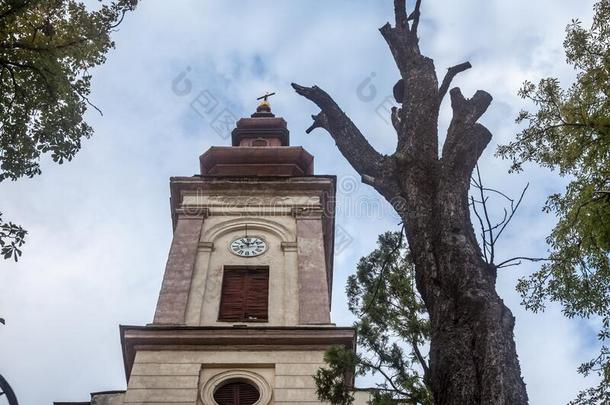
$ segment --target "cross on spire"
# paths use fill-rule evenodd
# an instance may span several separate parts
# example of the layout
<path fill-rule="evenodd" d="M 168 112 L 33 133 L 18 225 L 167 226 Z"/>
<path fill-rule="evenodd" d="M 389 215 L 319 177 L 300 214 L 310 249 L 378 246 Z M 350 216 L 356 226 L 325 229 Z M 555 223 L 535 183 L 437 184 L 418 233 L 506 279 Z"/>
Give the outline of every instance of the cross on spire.
<path fill-rule="evenodd" d="M 275 92 L 269 93 L 270 92 L 266 92 L 266 94 L 262 96 L 257 98 L 257 100 L 263 100 L 264 102 L 268 102 L 268 98 L 276 94 Z"/>
<path fill-rule="evenodd" d="M 275 92 L 266 92 L 264 95 L 257 98 L 260 102 L 256 110 L 256 113 L 253 114 L 252 117 L 275 117 L 271 112 L 270 102 L 269 104 L 268 98 L 276 94 Z"/>

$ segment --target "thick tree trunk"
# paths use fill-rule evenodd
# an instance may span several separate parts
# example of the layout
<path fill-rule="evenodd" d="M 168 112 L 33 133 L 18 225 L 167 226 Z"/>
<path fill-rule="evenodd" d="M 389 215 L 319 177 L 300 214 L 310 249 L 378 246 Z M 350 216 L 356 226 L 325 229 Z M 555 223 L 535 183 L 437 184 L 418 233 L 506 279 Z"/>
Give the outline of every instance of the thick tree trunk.
<path fill-rule="evenodd" d="M 427 223 L 425 227 L 433 232 L 422 231 L 415 221 L 423 216 L 402 215 L 406 226 L 409 244 L 415 255 L 418 288 L 427 306 L 432 327 L 430 354 L 430 382 L 436 404 L 487 404 L 510 405 L 527 403 L 527 394 L 522 379 L 513 337 L 514 317 L 495 291 L 496 269 L 484 262 L 471 225 L 467 197 L 454 182 L 440 180 L 437 186 L 434 208 L 425 216 Z M 416 207 L 407 207 L 407 212 L 422 212 Z M 439 179 L 450 177 L 441 174 Z"/>
<path fill-rule="evenodd" d="M 430 358 L 430 381 L 436 404 L 527 404 L 527 398 L 524 385 L 521 379 L 513 337 L 514 320 L 510 310 L 506 307 L 493 289 L 470 277 L 466 277 L 458 282 L 452 277 L 428 289 L 437 294 L 437 303 L 430 310 L 432 328 Z M 454 263 L 444 269 L 442 264 L 439 272 L 460 273 L 464 274 L 464 268 L 482 276 L 486 269 L 461 267 L 459 263 Z M 456 258 L 449 251 L 440 260 Z"/>
<path fill-rule="evenodd" d="M 430 162 L 416 159 L 409 163 L 409 170 L 397 168 L 395 172 L 400 173 L 399 190 L 410 190 L 399 198 L 385 190 L 380 191 L 401 213 L 409 245 L 415 261 L 417 287 L 427 307 L 432 327 L 430 353 L 429 378 L 436 405 L 480 404 L 509 405 L 527 404 L 527 393 L 522 379 L 513 337 L 514 317 L 495 291 L 496 269 L 484 261 L 471 223 L 468 201 L 469 177 L 462 176 L 464 160 L 441 159 Z"/>
<path fill-rule="evenodd" d="M 321 109 L 307 133 L 316 128 L 324 128 L 330 133 L 342 154 L 362 177 L 363 182 L 372 186 L 392 204 L 401 216 L 415 265 L 417 287 L 427 307 L 432 325 L 429 379 L 436 405 L 527 405 L 527 393 L 522 379 L 513 337 L 514 318 L 495 291 L 496 267 L 484 261 L 471 224 L 468 197 L 471 175 L 481 154 L 491 139 L 489 131 L 477 121 L 491 103 L 491 95 L 479 90 L 471 99 L 464 98 L 458 88 L 449 89 L 452 80 L 459 73 L 471 67 L 467 62 L 450 68 L 439 87 L 433 61 L 420 53 L 417 34 L 421 0 L 416 1 L 415 10 L 407 17 L 405 0 L 394 0 L 396 19 L 395 28 L 387 24 L 379 30 L 389 46 L 402 77 L 393 90 L 400 107 L 393 108 L 391 117 L 398 139 L 396 152 L 390 156 L 380 155 L 329 95 L 318 87 L 293 86 L 298 93 L 312 101 Z M 437 125 L 440 103 L 450 93 L 453 117 L 439 157 Z"/>
<path fill-rule="evenodd" d="M 458 283 L 442 283 L 437 289 L 441 304 L 437 304 L 433 309 L 431 317 L 432 325 L 430 360 L 430 382 L 436 404 L 496 404 L 500 405 L 527 404 L 527 398 L 524 385 L 521 379 L 513 337 L 514 320 L 510 311 L 502 302 L 493 289 L 482 287 L 471 279 Z M 455 289 L 460 289 L 461 293 L 455 295 Z M 456 265 L 446 271 L 456 270 Z"/>

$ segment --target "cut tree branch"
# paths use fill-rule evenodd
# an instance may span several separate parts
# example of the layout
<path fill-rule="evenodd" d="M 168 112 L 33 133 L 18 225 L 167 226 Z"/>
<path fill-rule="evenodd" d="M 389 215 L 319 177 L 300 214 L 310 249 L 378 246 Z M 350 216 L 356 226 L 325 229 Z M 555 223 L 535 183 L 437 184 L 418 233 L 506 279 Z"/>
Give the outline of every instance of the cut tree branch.
<path fill-rule="evenodd" d="M 328 122 L 324 113 L 322 112 L 321 112 L 316 115 L 311 115 L 313 122 L 312 124 L 306 131 L 307 134 L 311 133 L 314 129 L 318 128 L 322 128 L 327 130 L 328 131 L 329 131 L 328 124 Z"/>
<path fill-rule="evenodd" d="M 414 10 L 407 18 L 406 13 L 406 9 L 405 0 L 394 0 L 396 24 L 394 28 L 388 22 L 378 30 L 381 34 L 387 43 L 403 78 L 405 78 L 408 68 L 419 60 L 423 58 L 419 50 L 417 31 L 420 19 L 420 12 L 421 0 L 417 0 Z M 410 28 L 408 21 L 412 21 Z"/>
<path fill-rule="evenodd" d="M 454 118 L 463 121 L 464 123 L 472 125 L 483 115 L 491 103 L 493 97 L 488 93 L 479 89 L 471 99 L 465 99 L 459 88 L 454 88 L 450 91 L 451 101 L 451 105 L 454 112 Z"/>
<path fill-rule="evenodd" d="M 459 88 L 453 88 L 450 92 L 453 116 L 442 151 L 442 156 L 446 169 L 452 172 L 459 171 L 455 174 L 461 174 L 460 178 L 468 184 L 472 172 L 480 156 L 492 137 L 488 129 L 476 122 L 487 109 L 493 99 L 490 94 L 479 89 L 471 99 L 465 99 Z"/>
<path fill-rule="evenodd" d="M 398 68 L 403 78 L 415 61 L 422 58 L 419 48 L 417 35 L 405 29 L 394 27 L 387 23 L 379 29 L 379 30 L 389 47 Z"/>
<path fill-rule="evenodd" d="M 313 116 L 314 123 L 307 130 L 308 134 L 316 128 L 322 128 L 326 129 L 335 141 L 342 154 L 361 175 L 365 174 L 374 177 L 379 177 L 382 173 L 383 156 L 374 149 L 351 120 L 340 108 L 334 100 L 323 90 L 316 86 L 311 87 L 307 87 L 292 83 L 292 86 L 298 94 L 303 96 L 316 104 L 322 111 L 318 114 Z"/>
<path fill-rule="evenodd" d="M 469 61 L 464 63 L 450 67 L 447 72 L 445 76 L 439 89 L 438 99 L 440 104 L 449 89 L 452 81 L 455 76 L 460 73 L 471 68 L 472 66 Z"/>
<path fill-rule="evenodd" d="M 478 123 L 465 127 L 452 123 L 448 131 L 447 139 L 443 147 L 443 158 L 446 169 L 461 177 L 468 185 L 468 180 L 475 166 L 483 151 L 491 140 L 492 136 L 489 130 L 482 125 Z"/>
<path fill-rule="evenodd" d="M 394 97 L 398 103 L 402 103 L 402 108 L 393 112 L 392 121 L 397 130 L 398 140 L 395 156 L 402 166 L 418 161 L 424 165 L 432 165 L 438 157 L 438 140 L 436 134 L 431 135 L 437 129 L 438 107 L 437 96 L 438 90 L 438 82 L 433 61 L 429 58 L 422 55 L 420 51 L 417 31 L 421 14 L 420 9 L 422 1 L 417 0 L 413 11 L 406 19 L 406 24 L 402 28 L 404 1 L 394 0 L 397 24 L 394 28 L 388 22 L 379 30 L 389 47 L 401 77 L 393 88 Z"/>
<path fill-rule="evenodd" d="M 395 0 L 394 3 L 395 16 L 396 22 L 396 26 L 403 29 L 407 28 L 407 19 L 406 4 L 406 0 Z"/>
<path fill-rule="evenodd" d="M 417 0 L 416 5 L 414 10 L 408 18 L 408 20 L 413 20 L 413 22 L 411 26 L 411 31 L 412 35 L 416 37 L 421 14 L 420 13 L 421 0 Z"/>
<path fill-rule="evenodd" d="M 375 187 L 376 181 L 377 180 L 373 177 L 366 174 L 361 176 L 361 182 L 370 186 Z"/>

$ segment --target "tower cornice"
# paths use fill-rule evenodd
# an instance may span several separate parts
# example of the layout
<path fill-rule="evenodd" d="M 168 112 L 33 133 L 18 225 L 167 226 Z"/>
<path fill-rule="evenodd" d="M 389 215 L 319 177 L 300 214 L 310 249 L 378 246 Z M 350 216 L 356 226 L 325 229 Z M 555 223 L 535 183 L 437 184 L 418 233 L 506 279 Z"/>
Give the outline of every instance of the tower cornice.
<path fill-rule="evenodd" d="M 356 330 L 352 327 L 338 327 L 332 324 L 325 326 L 271 327 L 267 326 L 219 327 L 210 326 L 200 327 L 178 326 L 159 326 L 155 325 L 143 326 L 131 326 L 121 325 L 120 330 L 124 364 L 127 379 L 129 379 L 137 351 L 164 351 L 241 350 L 260 351 L 271 350 L 275 351 L 286 350 L 312 349 L 313 347 L 326 348 L 333 345 L 339 345 L 351 350 L 355 350 L 356 344 Z"/>

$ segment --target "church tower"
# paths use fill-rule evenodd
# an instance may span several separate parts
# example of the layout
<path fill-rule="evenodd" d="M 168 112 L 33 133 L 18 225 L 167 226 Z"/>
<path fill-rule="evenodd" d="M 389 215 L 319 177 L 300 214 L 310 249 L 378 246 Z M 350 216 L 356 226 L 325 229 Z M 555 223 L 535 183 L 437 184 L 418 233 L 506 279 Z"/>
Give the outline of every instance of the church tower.
<path fill-rule="evenodd" d="M 336 327 L 330 320 L 334 236 L 335 176 L 313 175 L 313 156 L 300 146 L 290 146 L 286 120 L 274 115 L 265 97 L 252 116 L 240 119 L 232 133 L 232 146 L 211 147 L 200 158 L 200 175 L 170 178 L 171 210 L 174 234 L 153 322 L 146 326 L 120 326 L 128 388 L 125 393 L 101 393 L 93 396 L 92 403 L 117 404 L 236 405 L 318 404 L 312 375 L 324 364 L 323 355 L 328 346 L 337 345 L 355 349 L 355 333 L 352 328 Z"/>

